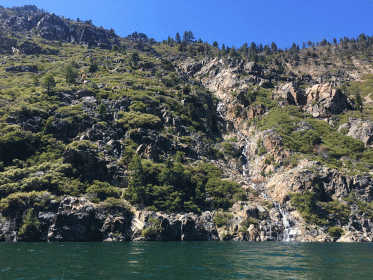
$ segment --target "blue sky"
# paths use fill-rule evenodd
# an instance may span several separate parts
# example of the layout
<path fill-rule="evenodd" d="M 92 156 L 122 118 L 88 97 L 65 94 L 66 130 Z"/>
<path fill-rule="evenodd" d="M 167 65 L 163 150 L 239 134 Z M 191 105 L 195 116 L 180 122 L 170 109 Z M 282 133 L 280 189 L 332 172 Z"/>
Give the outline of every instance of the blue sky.
<path fill-rule="evenodd" d="M 319 0 L 254 0 L 197 0 L 113 0 L 107 1 L 90 0 L 86 1 L 74 0 L 53 1 L 37 0 L 1 0 L 0 5 L 9 7 L 33 4 L 40 8 L 68 18 L 85 20 L 92 19 L 93 25 L 102 26 L 108 29 L 113 28 L 118 36 L 126 36 L 135 31 L 144 33 L 158 41 L 167 39 L 168 35 L 174 38 L 177 31 L 182 36 L 185 30 L 190 30 L 194 33 L 195 37 L 211 43 L 216 40 L 220 46 L 224 43 L 225 45 L 239 47 L 246 43 L 269 44 L 273 41 L 281 48 L 290 47 L 293 42 L 302 46 L 302 42 L 310 40 L 315 42 L 324 39 L 332 41 L 333 37 L 338 38 L 345 36 L 351 38 L 363 33 L 372 37 L 373 15 L 373 1 Z"/>

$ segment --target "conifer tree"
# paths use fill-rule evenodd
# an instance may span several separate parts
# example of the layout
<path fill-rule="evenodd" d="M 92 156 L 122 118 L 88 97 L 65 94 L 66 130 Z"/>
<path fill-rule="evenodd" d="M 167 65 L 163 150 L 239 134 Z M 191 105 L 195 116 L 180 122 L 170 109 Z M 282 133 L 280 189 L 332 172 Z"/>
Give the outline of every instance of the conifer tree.
<path fill-rule="evenodd" d="M 179 33 L 177 32 L 175 37 L 176 43 L 181 43 L 181 38 Z"/>
<path fill-rule="evenodd" d="M 223 51 L 221 52 L 226 52 L 225 44 L 223 44 L 221 50 Z"/>
<path fill-rule="evenodd" d="M 66 81 L 66 83 L 71 84 L 69 83 L 74 83 L 77 77 L 78 77 L 78 74 L 69 63 L 65 68 L 64 70 Z"/>
<path fill-rule="evenodd" d="M 133 203 L 136 203 L 144 205 L 145 192 L 144 183 L 144 173 L 142 165 L 140 156 L 136 154 L 135 154 L 132 159 L 128 167 L 128 170 L 131 171 L 130 177 L 128 185 L 128 188 L 125 193 L 124 197 L 129 201 Z"/>
<path fill-rule="evenodd" d="M 362 100 L 359 92 L 357 91 L 355 98 L 356 105 L 356 109 L 360 111 L 361 112 L 362 112 L 363 106 Z"/>
<path fill-rule="evenodd" d="M 273 52 L 277 52 L 278 49 L 276 44 L 273 42 L 271 44 L 271 49 Z"/>
<path fill-rule="evenodd" d="M 52 91 L 50 90 L 56 86 L 56 83 L 52 74 L 48 74 L 45 78 L 42 83 L 42 87 L 46 88 L 47 90 L 48 95 L 49 93 Z"/>

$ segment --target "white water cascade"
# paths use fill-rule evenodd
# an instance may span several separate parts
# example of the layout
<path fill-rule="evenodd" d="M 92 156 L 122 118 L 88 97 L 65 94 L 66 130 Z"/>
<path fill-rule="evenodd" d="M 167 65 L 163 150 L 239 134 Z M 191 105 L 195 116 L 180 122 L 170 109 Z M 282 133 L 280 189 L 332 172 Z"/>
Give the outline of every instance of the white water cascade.
<path fill-rule="evenodd" d="M 272 197 L 267 194 L 265 188 L 263 184 L 259 184 L 251 183 L 251 186 L 254 190 L 259 191 L 262 198 L 266 199 L 272 202 L 274 206 L 278 209 L 282 217 L 282 223 L 285 229 L 284 228 L 283 237 L 282 241 L 288 242 L 292 241 L 291 238 L 296 237 L 298 234 L 299 228 L 297 227 L 292 226 L 288 218 L 290 215 L 287 210 L 278 203 L 273 200 Z M 246 156 L 249 144 L 249 141 L 245 138 L 241 132 L 238 132 L 239 139 L 240 138 L 246 142 L 246 144 L 243 149 L 242 153 L 243 159 L 243 176 L 247 178 L 247 172 L 249 169 L 247 166 L 247 160 Z M 269 229 L 271 235 L 271 226 Z"/>

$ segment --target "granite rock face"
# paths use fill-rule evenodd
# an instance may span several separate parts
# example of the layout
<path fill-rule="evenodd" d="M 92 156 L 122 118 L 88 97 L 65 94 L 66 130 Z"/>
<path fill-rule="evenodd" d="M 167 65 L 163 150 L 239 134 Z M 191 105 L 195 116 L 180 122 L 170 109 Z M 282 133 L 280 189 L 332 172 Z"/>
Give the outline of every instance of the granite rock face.
<path fill-rule="evenodd" d="M 68 20 L 60 17 L 52 13 L 47 13 L 31 5 L 26 5 L 13 10 L 17 12 L 11 17 L 0 22 L 7 30 L 15 31 L 28 35 L 32 34 L 37 35 L 46 40 L 82 44 L 91 47 L 98 47 L 104 49 L 111 49 L 114 44 L 119 44 L 118 37 L 115 33 L 102 28 L 98 28 L 89 23 L 78 22 L 73 24 Z M 17 40 L 0 40 L 1 50 L 4 53 L 10 53 L 17 51 L 23 54 L 50 54 L 54 55 L 58 54 L 58 50 L 50 49 L 44 50 L 33 43 L 25 42 L 17 47 Z"/>
<path fill-rule="evenodd" d="M 371 121 L 354 118 L 350 117 L 348 122 L 340 125 L 339 129 L 338 127 L 338 132 L 344 133 L 348 136 L 350 136 L 363 142 L 365 146 L 370 147 L 372 147 L 373 135 L 373 124 Z"/>
<path fill-rule="evenodd" d="M 332 83 L 327 83 L 323 84 L 317 84 L 306 90 L 305 95 L 307 101 L 306 110 L 310 112 L 314 117 L 323 117 L 327 116 L 331 114 L 338 114 L 344 111 L 350 110 L 355 108 L 353 101 L 346 96 L 341 90 L 336 89 Z"/>

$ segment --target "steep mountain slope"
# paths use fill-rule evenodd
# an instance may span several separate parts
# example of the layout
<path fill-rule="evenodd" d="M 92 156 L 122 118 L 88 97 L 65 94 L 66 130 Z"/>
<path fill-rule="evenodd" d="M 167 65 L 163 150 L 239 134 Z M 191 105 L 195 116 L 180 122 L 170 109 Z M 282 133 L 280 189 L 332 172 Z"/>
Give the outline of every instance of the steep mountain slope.
<path fill-rule="evenodd" d="M 227 51 L 202 43 L 156 42 L 143 34 L 134 33 L 124 38 L 117 36 L 114 31 L 96 27 L 89 21 L 82 22 L 65 19 L 30 6 L 8 9 L 0 7 L 0 91 L 0 241 L 200 240 L 372 241 L 373 193 L 372 170 L 373 166 L 371 97 L 372 89 L 371 38 L 364 36 L 332 45 L 327 43 L 301 50 L 295 46 L 289 50 L 247 47 Z"/>

